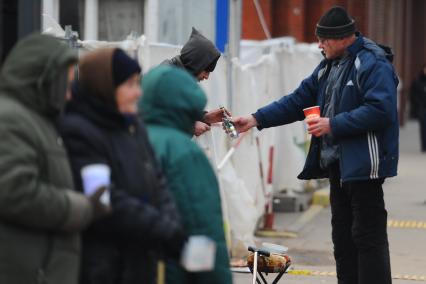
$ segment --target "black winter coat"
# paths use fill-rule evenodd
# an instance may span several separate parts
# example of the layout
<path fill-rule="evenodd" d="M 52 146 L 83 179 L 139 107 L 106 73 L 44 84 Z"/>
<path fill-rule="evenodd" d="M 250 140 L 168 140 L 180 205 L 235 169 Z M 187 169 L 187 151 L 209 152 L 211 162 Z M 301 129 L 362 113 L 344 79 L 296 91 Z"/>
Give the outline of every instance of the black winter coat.
<path fill-rule="evenodd" d="M 87 164 L 104 163 L 110 165 L 112 182 L 111 195 L 113 214 L 94 223 L 83 235 L 83 250 L 81 283 L 101 284 L 154 283 L 156 268 L 156 260 L 162 253 L 163 248 L 169 251 L 181 247 L 183 240 L 180 222 L 175 204 L 167 190 L 165 180 L 157 165 L 143 124 L 134 117 L 123 115 L 94 96 L 84 95 L 82 89 L 75 85 L 73 92 L 73 100 L 69 103 L 65 116 L 59 126 L 70 157 L 76 187 L 82 191 L 81 168 Z"/>

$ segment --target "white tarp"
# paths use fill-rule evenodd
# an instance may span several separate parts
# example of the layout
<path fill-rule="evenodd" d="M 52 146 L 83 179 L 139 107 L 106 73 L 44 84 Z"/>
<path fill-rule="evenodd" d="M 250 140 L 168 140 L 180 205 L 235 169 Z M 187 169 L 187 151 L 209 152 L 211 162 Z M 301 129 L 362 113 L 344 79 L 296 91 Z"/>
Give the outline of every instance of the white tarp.
<path fill-rule="evenodd" d="M 273 183 L 273 190 L 299 191 L 303 189 L 303 183 L 295 177 L 302 169 L 305 158 L 305 149 L 307 138 L 305 126 L 301 121 L 291 125 L 262 130 L 260 133 L 256 128 L 246 135 L 230 160 L 218 174 L 226 223 L 231 227 L 232 247 L 237 254 L 236 248 L 246 248 L 246 245 L 253 243 L 253 233 L 258 219 L 263 213 L 265 200 L 262 189 L 262 182 L 266 184 L 266 174 L 268 170 L 268 156 L 270 147 L 274 146 Z M 229 109 L 228 103 L 233 102 L 231 111 L 234 116 L 251 114 L 261 107 L 289 93 L 296 88 L 301 81 L 310 74 L 321 59 L 321 55 L 316 45 L 295 44 L 286 38 L 285 44 L 279 44 L 275 41 L 270 41 L 270 54 L 256 53 L 250 64 L 241 63 L 238 59 L 234 59 L 228 64 L 222 55 L 208 81 L 200 83 L 209 98 L 207 109 L 215 109 L 221 104 Z M 180 47 L 164 44 L 148 43 L 143 36 L 135 40 L 130 37 L 127 41 L 113 43 L 89 41 L 80 43 L 83 50 L 89 50 L 104 46 L 118 46 L 127 50 L 131 56 L 138 58 L 145 72 L 163 61 L 179 53 Z M 213 165 L 217 166 L 234 142 L 227 138 L 221 128 L 213 126 L 211 131 L 196 139 L 200 146 L 205 150 Z M 259 163 L 261 159 L 265 176 L 263 181 L 260 177 Z M 261 43 L 262 53 L 267 49 L 268 42 Z M 259 136 L 260 154 L 259 155 L 255 137 Z M 245 62 L 251 62 L 246 57 Z"/>

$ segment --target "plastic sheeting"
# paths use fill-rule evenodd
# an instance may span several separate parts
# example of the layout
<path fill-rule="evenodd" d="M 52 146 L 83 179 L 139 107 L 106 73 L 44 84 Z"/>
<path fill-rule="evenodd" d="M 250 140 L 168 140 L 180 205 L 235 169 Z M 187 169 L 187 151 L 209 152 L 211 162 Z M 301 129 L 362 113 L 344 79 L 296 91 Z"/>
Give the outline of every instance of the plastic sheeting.
<path fill-rule="evenodd" d="M 268 155 L 270 147 L 274 147 L 273 170 L 273 191 L 285 189 L 289 192 L 303 190 L 303 182 L 296 178 L 304 164 L 307 139 L 306 128 L 302 121 L 290 125 L 261 130 L 253 129 L 243 140 L 228 163 L 217 173 L 221 188 L 222 203 L 225 219 L 225 224 L 231 228 L 230 233 L 233 255 L 244 253 L 247 245 L 253 243 L 253 235 L 257 221 L 262 216 L 265 202 L 263 189 L 266 182 L 266 174 L 268 170 Z M 234 116 L 245 115 L 255 112 L 258 108 L 278 99 L 294 90 L 302 80 L 312 72 L 322 57 L 316 45 L 295 44 L 286 38 L 285 44 L 279 44 L 275 41 L 261 43 L 261 52 L 251 54 L 258 59 L 244 59 L 245 62 L 255 62 L 247 64 L 235 59 L 228 61 L 222 56 L 218 62 L 217 67 L 208 80 L 200 83 L 208 97 L 208 109 L 214 109 L 222 105 L 230 109 Z M 126 41 L 113 43 L 93 41 L 79 42 L 82 50 L 88 50 L 105 46 L 116 46 L 126 49 L 130 55 L 138 59 L 143 67 L 144 72 L 163 61 L 179 53 L 180 47 L 164 44 L 148 43 L 143 36 L 137 39 L 130 37 Z M 199 138 L 194 138 L 205 151 L 215 169 L 235 141 L 231 141 L 224 133 L 219 125 Z M 261 163 L 265 176 L 263 181 L 260 176 L 259 163 Z M 259 148 L 254 140 L 259 136 Z M 243 44 L 241 53 L 245 53 Z M 269 49 L 269 54 L 262 54 Z M 255 49 L 251 46 L 251 53 Z"/>
<path fill-rule="evenodd" d="M 241 40 L 240 45 L 240 52 L 239 61 L 243 64 L 249 64 L 256 63 L 262 55 L 269 54 L 273 52 L 278 51 L 285 47 L 289 47 L 295 45 L 295 39 L 292 37 L 283 37 L 279 38 L 276 38 L 268 40 L 264 40 L 260 41 L 256 40 Z"/>

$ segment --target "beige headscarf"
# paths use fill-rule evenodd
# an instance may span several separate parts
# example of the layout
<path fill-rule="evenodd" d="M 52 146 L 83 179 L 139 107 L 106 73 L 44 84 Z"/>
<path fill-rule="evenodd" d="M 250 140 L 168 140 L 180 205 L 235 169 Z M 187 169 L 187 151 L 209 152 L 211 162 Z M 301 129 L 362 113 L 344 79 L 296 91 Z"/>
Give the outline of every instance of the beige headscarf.
<path fill-rule="evenodd" d="M 98 96 L 109 104 L 115 106 L 115 89 L 113 81 L 112 66 L 112 59 L 115 48 L 103 48 L 90 52 L 81 59 L 79 65 L 79 82 L 84 89 L 92 95 Z"/>

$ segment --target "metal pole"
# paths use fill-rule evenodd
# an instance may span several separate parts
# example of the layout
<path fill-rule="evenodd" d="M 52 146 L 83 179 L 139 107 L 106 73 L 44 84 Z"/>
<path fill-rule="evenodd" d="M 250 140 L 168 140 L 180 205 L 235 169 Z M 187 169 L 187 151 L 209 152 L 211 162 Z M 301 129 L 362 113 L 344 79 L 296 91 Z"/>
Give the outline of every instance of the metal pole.
<path fill-rule="evenodd" d="M 230 0 L 229 5 L 230 3 L 229 24 L 229 51 L 232 58 L 239 57 L 240 49 L 241 32 L 242 22 L 242 0 Z"/>
<path fill-rule="evenodd" d="M 161 3 L 158 3 L 161 1 L 153 0 L 145 0 L 144 9 L 144 32 L 143 32 L 146 37 L 148 42 L 160 42 L 159 31 L 159 12 Z"/>
<path fill-rule="evenodd" d="M 77 54 L 78 57 L 79 55 L 79 49 L 81 46 L 78 42 L 78 33 L 72 30 L 72 26 L 71 25 L 67 25 L 66 27 L 65 25 L 65 34 L 64 39 L 67 43 L 69 47 L 76 50 Z M 78 64 L 77 62 L 74 66 L 74 71 L 75 77 L 77 80 L 79 75 L 78 70 Z"/>
<path fill-rule="evenodd" d="M 226 53 L 226 46 L 229 42 L 229 1 L 231 0 L 216 0 L 216 45 L 219 50 L 223 53 Z"/>
<path fill-rule="evenodd" d="M 87 41 L 89 39 L 92 40 L 97 40 L 98 38 L 98 0 L 85 0 L 85 5 L 84 26 L 84 37 Z"/>
<path fill-rule="evenodd" d="M 59 23 L 59 0 L 43 0 L 42 3 L 42 13 L 47 15 L 51 17 L 57 22 Z M 43 18 L 42 19 L 42 27 L 44 31 L 47 27 L 45 20 L 47 19 Z"/>
<path fill-rule="evenodd" d="M 65 28 L 65 35 L 64 37 L 70 47 L 77 50 L 77 52 L 79 47 L 78 42 L 78 32 L 72 30 L 72 26 L 70 25 L 66 25 Z"/>
<path fill-rule="evenodd" d="M 253 275 L 252 284 L 256 284 L 257 276 L 257 272 L 258 254 L 257 250 L 254 251 L 254 256 L 253 271 Z"/>
<path fill-rule="evenodd" d="M 228 42 L 225 49 L 225 57 L 227 65 L 227 84 L 228 104 L 228 108 L 233 111 L 233 68 L 232 59 L 239 56 L 240 48 L 241 32 L 242 10 L 242 0 L 229 0 L 228 27 Z"/>
<path fill-rule="evenodd" d="M 226 44 L 224 58 L 226 62 L 226 80 L 227 100 L 227 107 L 232 113 L 233 109 L 233 88 L 232 81 L 233 75 L 232 58 L 229 49 L 229 44 Z"/>

